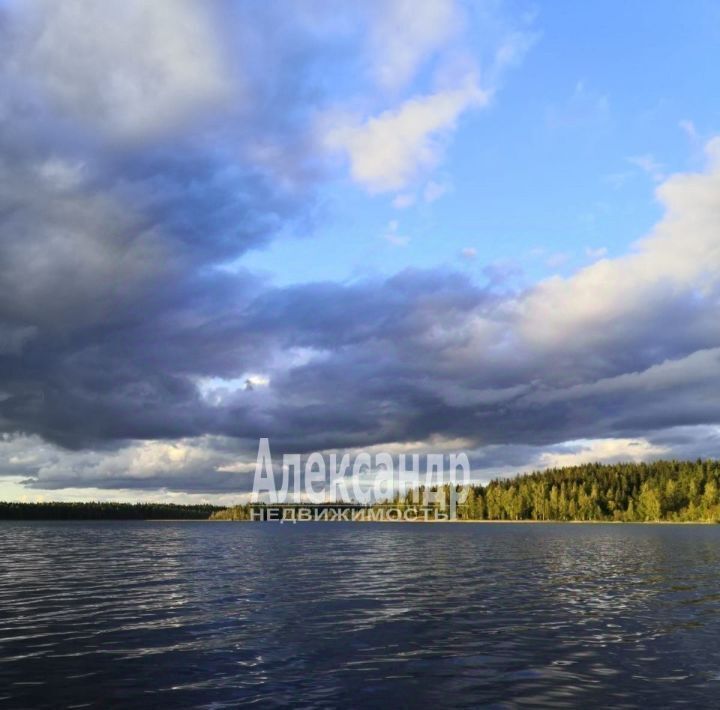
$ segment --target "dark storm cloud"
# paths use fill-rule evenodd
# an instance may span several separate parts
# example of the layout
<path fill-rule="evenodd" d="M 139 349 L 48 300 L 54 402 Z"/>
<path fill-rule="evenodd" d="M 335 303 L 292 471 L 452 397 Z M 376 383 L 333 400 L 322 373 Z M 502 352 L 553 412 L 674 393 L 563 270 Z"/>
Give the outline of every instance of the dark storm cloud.
<path fill-rule="evenodd" d="M 322 448 L 423 440 L 435 434 L 467 437 L 482 445 L 522 441 L 533 446 L 588 436 L 642 435 L 646 431 L 684 423 L 702 423 L 718 415 L 713 379 L 718 360 L 714 350 L 657 366 L 641 374 L 612 375 L 585 384 L 565 386 L 565 361 L 555 371 L 548 359 L 491 361 L 480 347 L 474 352 L 473 333 L 461 333 L 469 318 L 498 309 L 498 299 L 450 273 L 414 272 L 379 281 L 346 286 L 328 284 L 277 290 L 244 293 L 229 275 L 195 283 L 195 297 L 139 313 L 134 321 L 100 327 L 58 347 L 37 337 L 27 344 L 21 357 L 5 357 L 14 364 L 15 379 L 34 382 L 25 399 L 18 394 L 0 403 L 0 410 L 9 421 L 23 421 L 22 429 L 73 446 L 89 445 L 94 440 L 138 438 L 172 438 L 210 433 L 249 439 L 270 435 L 282 449 L 304 451 Z M 204 400 L 192 378 L 213 376 L 229 379 L 248 371 L 270 372 L 270 386 L 231 394 L 217 406 Z M 294 348 L 310 350 L 309 361 L 299 364 L 273 363 L 273 358 Z M 467 361 L 458 352 L 469 345 L 476 358 Z M 608 357 L 607 369 L 612 373 L 617 365 Z"/>
<path fill-rule="evenodd" d="M 87 442 L 150 436 L 167 437 L 211 427 L 188 374 L 221 373 L 242 367 L 244 346 L 221 343 L 216 321 L 241 308 L 256 280 L 240 272 L 231 277 L 217 266 L 261 245 L 297 221 L 312 218 L 312 167 L 299 103 L 294 111 L 285 86 L 301 93 L 302 61 L 277 66 L 272 82 L 245 70 L 273 50 L 273 40 L 253 48 L 254 58 L 218 51 L 218 28 L 193 4 L 158 2 L 141 14 L 129 11 L 113 27 L 102 21 L 102 38 L 87 32 L 99 18 L 97 8 L 81 3 L 2 8 L 1 40 L 6 50 L 0 62 L 0 302 L 0 420 L 7 431 L 39 432 L 50 440 L 77 447 Z M 134 52 L 127 53 L 131 36 L 138 41 Z"/>
<path fill-rule="evenodd" d="M 641 437 L 683 424 L 706 424 L 720 418 L 718 354 L 710 350 L 643 370 L 641 366 L 619 376 L 611 347 L 605 362 L 607 377 L 574 384 L 584 367 L 569 373 L 562 351 L 556 362 L 539 352 L 490 357 L 467 322 L 498 315 L 505 302 L 451 273 L 417 272 L 346 286 L 327 283 L 269 291 L 254 281 L 225 274 L 197 279 L 186 298 L 155 299 L 131 319 L 80 330 L 71 340 L 41 335 L 28 341 L 21 355 L 5 355 L 6 391 L 12 395 L 0 403 L 8 429 L 29 432 L 76 449 L 140 439 L 174 439 L 212 434 L 238 439 L 238 448 L 251 457 L 257 437 L 270 436 L 276 453 L 426 440 L 434 436 L 461 437 L 477 447 L 499 446 L 495 456 L 473 459 L 479 466 L 519 464 L 535 448 L 580 438 Z M 244 488 L 240 479 L 214 473 L 211 465 L 128 480 L 127 487 L 221 490 Z M 196 377 L 233 378 L 252 371 L 269 373 L 270 386 L 232 392 L 214 404 L 204 398 L 196 385 Z M 101 472 L 82 480 L 87 484 L 117 487 L 119 474 L 107 477 Z M 301 352 L 302 361 L 284 360 L 283 353 Z M 60 477 L 59 487 L 77 478 Z M 498 347 L 493 335 L 486 348 Z"/>

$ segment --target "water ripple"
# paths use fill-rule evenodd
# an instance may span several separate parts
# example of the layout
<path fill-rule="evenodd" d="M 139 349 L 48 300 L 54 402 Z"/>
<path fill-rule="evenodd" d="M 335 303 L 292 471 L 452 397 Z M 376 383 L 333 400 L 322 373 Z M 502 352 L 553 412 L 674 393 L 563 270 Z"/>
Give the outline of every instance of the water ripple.
<path fill-rule="evenodd" d="M 0 523 L 0 702 L 9 707 L 234 707 L 247 704 L 312 707 L 361 706 L 371 707 L 435 705 L 440 707 L 515 706 L 576 707 L 580 702 L 632 708 L 643 702 L 666 706 L 713 705 L 720 689 L 720 526 L 304 524 L 142 523 L 13 523 Z"/>

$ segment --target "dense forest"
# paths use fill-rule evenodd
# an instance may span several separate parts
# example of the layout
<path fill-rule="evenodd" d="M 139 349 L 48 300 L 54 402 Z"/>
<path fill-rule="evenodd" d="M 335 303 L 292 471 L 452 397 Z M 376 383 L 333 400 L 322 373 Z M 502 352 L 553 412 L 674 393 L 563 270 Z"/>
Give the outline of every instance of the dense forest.
<path fill-rule="evenodd" d="M 460 519 L 514 520 L 609 521 L 643 522 L 650 521 L 720 521 L 720 462 L 699 460 L 694 462 L 669 460 L 647 463 L 593 464 L 537 472 L 509 479 L 495 480 L 484 486 L 470 487 L 465 503 L 457 508 Z"/>
<path fill-rule="evenodd" d="M 238 505 L 213 512 L 209 519 L 213 520 L 250 520 L 250 513 L 249 506 L 245 505 Z"/>
<path fill-rule="evenodd" d="M 16 502 L 0 502 L 0 520 L 154 520 L 185 519 L 206 520 L 210 518 L 211 514 L 222 509 L 211 505 L 185 505 L 148 503 L 74 502 L 24 503 Z"/>
<path fill-rule="evenodd" d="M 457 517 L 462 520 L 607 521 L 644 522 L 654 521 L 699 522 L 720 521 L 720 461 L 673 461 L 646 463 L 594 464 L 548 470 L 492 481 L 486 485 L 473 486 L 468 489 L 465 503 L 458 506 Z M 249 520 L 250 507 L 239 505 L 212 513 L 212 520 Z M 413 499 L 418 493 L 411 491 L 403 499 L 397 498 L 391 504 L 401 509 L 417 507 Z M 450 489 L 444 489 L 435 497 L 440 500 L 432 505 L 446 509 Z"/>

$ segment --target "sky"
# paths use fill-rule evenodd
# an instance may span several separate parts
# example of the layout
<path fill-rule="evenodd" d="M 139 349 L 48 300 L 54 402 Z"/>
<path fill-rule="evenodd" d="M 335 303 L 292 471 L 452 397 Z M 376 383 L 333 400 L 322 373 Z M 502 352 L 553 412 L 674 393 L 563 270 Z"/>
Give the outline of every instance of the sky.
<path fill-rule="evenodd" d="M 150 500 L 229 503 L 243 498 L 251 486 L 259 437 L 269 437 L 274 455 L 318 451 L 469 452 L 476 481 L 576 462 L 720 457 L 720 73 L 720 7 L 704 0 L 601 3 L 445 0 L 271 0 L 264 3 L 0 0 L 0 500 Z"/>

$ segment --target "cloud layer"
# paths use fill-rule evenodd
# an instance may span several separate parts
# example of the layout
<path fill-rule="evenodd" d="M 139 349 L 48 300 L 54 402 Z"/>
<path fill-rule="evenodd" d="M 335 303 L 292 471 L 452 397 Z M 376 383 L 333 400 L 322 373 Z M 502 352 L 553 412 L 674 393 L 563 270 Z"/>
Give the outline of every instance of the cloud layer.
<path fill-rule="evenodd" d="M 656 187 L 665 215 L 624 257 L 602 258 L 567 278 L 556 277 L 517 293 L 496 280 L 488 287 L 448 268 L 404 271 L 388 278 L 275 287 L 242 268 L 242 255 L 317 219 L 314 196 L 324 181 L 337 176 L 336 150 L 347 157 L 350 178 L 369 192 L 399 192 L 436 167 L 456 122 L 467 109 L 485 106 L 495 88 L 491 79 L 529 43 L 526 37 L 504 38 L 484 85 L 468 62 L 447 81 L 448 45 L 462 41 L 466 18 L 452 2 L 370 4 L 332 22 L 311 2 L 282 24 L 272 3 L 251 18 L 241 6 L 221 20 L 214 7 L 176 1 L 98 9 L 95 3 L 75 2 L 0 6 L 0 151 L 0 431 L 0 473 L 38 489 L 91 488 L 217 492 L 239 490 L 259 437 L 269 436 L 278 453 L 463 440 L 479 473 L 597 458 L 720 453 L 720 331 L 717 326 L 720 279 L 720 141 L 710 141 L 705 171 L 669 176 Z M 367 102 L 349 94 L 342 106 L 324 90 L 324 70 L 359 67 Z M 435 84 L 418 93 L 402 91 L 424 70 Z"/>

